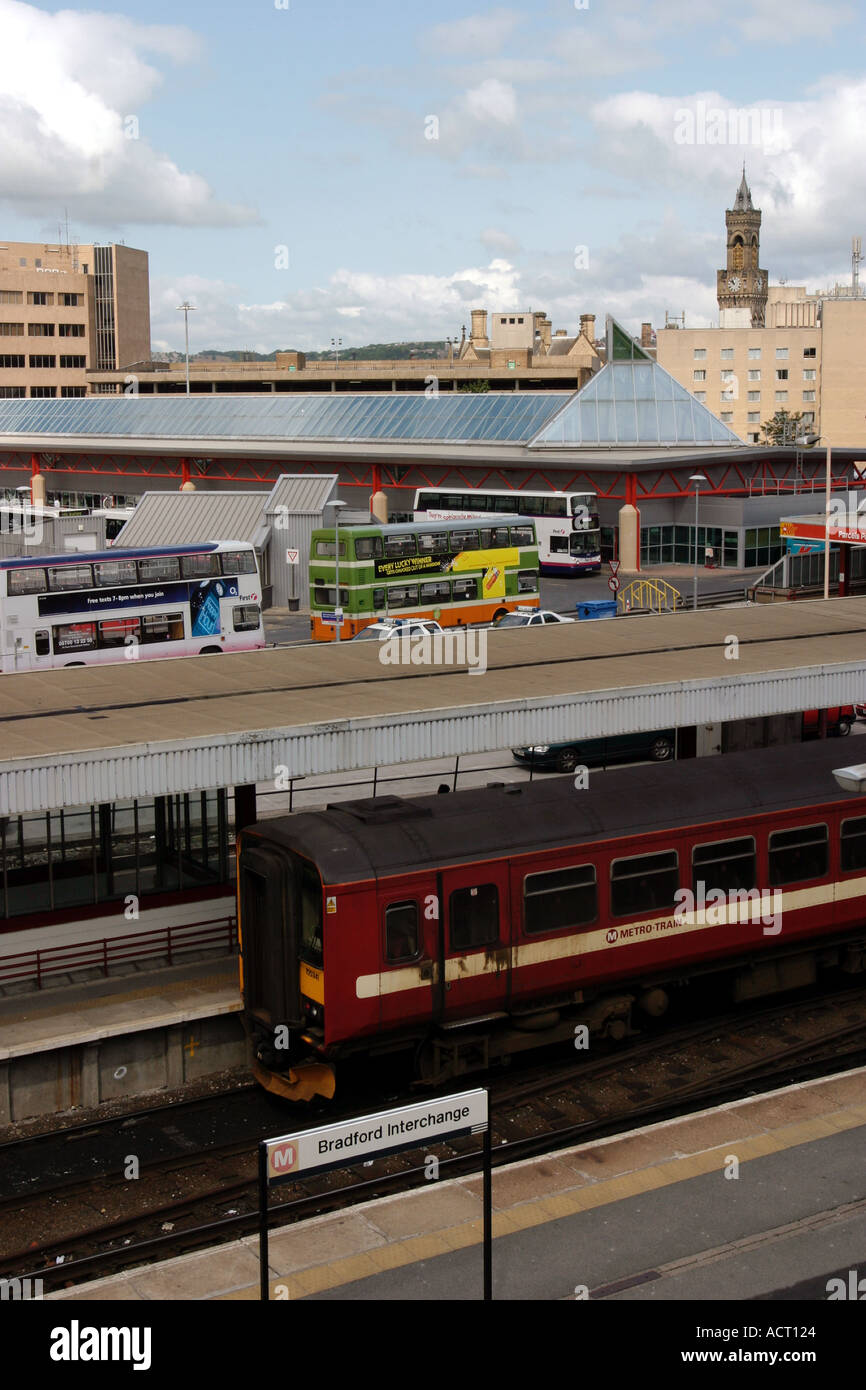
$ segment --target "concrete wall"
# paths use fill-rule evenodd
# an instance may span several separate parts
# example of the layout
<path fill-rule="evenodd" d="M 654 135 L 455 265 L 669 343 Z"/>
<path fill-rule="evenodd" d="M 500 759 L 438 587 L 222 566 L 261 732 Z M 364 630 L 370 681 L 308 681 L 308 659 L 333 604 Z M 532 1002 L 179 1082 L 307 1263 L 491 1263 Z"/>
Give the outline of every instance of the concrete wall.
<path fill-rule="evenodd" d="M 247 1042 L 238 1012 L 107 1038 L 99 1041 L 20 1057 L 0 1063 L 0 1125 L 44 1115 L 53 1115 L 75 1107 L 92 1107 L 106 1101 L 168 1089 L 247 1063 Z"/>

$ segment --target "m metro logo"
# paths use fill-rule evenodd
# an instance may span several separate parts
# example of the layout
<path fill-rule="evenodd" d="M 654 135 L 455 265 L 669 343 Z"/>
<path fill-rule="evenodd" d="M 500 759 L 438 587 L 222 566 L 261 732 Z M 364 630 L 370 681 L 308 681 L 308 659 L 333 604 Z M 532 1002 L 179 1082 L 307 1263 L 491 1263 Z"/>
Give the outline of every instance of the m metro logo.
<path fill-rule="evenodd" d="M 297 1145 L 293 1142 L 281 1142 L 269 1147 L 268 1156 L 270 1178 L 276 1178 L 290 1172 L 297 1165 L 298 1153 Z"/>

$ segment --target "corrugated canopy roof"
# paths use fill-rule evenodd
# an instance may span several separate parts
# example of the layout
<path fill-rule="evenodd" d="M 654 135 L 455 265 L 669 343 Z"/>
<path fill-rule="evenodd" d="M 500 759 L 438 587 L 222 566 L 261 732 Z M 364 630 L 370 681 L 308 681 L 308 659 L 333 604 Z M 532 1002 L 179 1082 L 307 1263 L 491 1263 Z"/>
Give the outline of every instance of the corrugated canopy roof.
<path fill-rule="evenodd" d="M 107 436 L 122 439 L 223 440 L 438 441 L 529 441 L 573 394 L 564 392 L 504 392 L 464 393 L 447 390 L 433 396 L 404 393 L 291 394 L 263 396 L 149 397 L 96 397 L 92 398 L 0 401 L 0 435 Z"/>
<path fill-rule="evenodd" d="M 325 505 L 336 496 L 339 475 L 297 475 L 283 474 L 277 480 L 266 502 L 266 513 L 269 517 L 275 513 L 278 507 L 285 507 L 291 515 L 321 515 Z"/>
<path fill-rule="evenodd" d="M 258 545 L 262 544 L 266 534 L 265 507 L 269 494 L 265 491 L 249 492 L 207 492 L 145 492 L 132 517 L 119 532 L 114 548 L 127 548 L 151 545 L 176 545 L 207 541 L 246 541 Z"/>

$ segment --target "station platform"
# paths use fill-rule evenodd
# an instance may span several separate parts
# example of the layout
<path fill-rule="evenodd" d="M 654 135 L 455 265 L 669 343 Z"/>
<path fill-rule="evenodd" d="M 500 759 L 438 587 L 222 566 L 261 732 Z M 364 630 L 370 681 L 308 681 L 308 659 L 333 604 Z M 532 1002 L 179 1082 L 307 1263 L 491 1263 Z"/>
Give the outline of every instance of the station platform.
<path fill-rule="evenodd" d="M 827 1299 L 827 1278 L 851 1270 L 862 1272 L 866 1255 L 866 1072 L 865 1068 L 835 1077 L 801 1084 L 493 1171 L 493 1287 L 496 1300 L 706 1300 Z M 440 1183 L 270 1232 L 270 1293 L 272 1300 L 475 1300 L 482 1295 L 481 1175 Z M 250 1238 L 49 1295 L 55 1301 L 258 1300 L 258 1240 Z"/>

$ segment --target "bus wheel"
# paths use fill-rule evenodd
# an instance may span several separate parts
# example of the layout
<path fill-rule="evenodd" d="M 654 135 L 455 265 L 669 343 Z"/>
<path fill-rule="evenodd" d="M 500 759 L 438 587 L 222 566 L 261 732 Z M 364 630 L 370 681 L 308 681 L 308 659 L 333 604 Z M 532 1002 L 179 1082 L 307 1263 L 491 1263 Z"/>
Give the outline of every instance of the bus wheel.
<path fill-rule="evenodd" d="M 221 654 L 223 649 L 221 647 L 213 646 L 202 648 L 199 654 Z"/>

